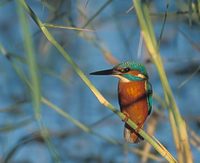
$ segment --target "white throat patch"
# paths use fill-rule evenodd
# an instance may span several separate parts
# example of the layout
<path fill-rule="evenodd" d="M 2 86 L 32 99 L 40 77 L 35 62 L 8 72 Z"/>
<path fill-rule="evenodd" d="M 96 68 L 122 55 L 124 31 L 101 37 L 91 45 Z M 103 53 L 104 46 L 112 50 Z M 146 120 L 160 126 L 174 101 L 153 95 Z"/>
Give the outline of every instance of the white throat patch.
<path fill-rule="evenodd" d="M 147 78 L 142 74 L 138 74 L 137 77 L 144 79 Z"/>
<path fill-rule="evenodd" d="M 124 77 L 120 75 L 112 75 L 115 77 L 119 78 L 121 82 L 124 82 L 127 83 L 131 81 L 129 80 Z"/>

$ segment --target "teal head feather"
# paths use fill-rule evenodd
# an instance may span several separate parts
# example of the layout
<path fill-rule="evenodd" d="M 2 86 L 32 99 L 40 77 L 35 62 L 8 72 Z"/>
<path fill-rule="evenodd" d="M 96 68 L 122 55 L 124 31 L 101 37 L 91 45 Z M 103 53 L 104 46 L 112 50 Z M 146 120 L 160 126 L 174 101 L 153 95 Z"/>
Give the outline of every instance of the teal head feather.
<path fill-rule="evenodd" d="M 127 61 L 129 62 L 123 62 L 115 66 L 111 69 L 104 70 L 90 73 L 92 75 L 112 75 L 117 77 L 121 79 L 121 81 L 125 82 L 134 81 L 141 81 L 148 80 L 148 77 L 146 69 L 144 65 L 131 61 Z"/>
<path fill-rule="evenodd" d="M 120 73 L 118 74 L 125 78 L 131 81 L 138 81 L 147 80 L 148 78 L 148 76 L 145 66 L 142 64 L 131 61 L 126 61 L 128 62 L 123 62 L 117 65 L 112 69 L 115 71 Z M 136 76 L 130 73 L 132 71 L 137 71 L 139 72 L 138 76 Z"/>

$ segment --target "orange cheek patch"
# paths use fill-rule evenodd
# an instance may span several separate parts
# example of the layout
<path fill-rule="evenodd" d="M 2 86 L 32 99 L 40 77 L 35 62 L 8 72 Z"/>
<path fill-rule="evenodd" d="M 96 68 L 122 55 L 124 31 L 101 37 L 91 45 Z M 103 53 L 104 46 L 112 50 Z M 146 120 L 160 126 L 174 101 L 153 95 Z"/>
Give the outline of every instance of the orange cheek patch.
<path fill-rule="evenodd" d="M 131 70 L 133 71 L 127 72 L 130 74 L 136 76 L 139 74 L 140 74 L 140 72 L 135 70 Z"/>

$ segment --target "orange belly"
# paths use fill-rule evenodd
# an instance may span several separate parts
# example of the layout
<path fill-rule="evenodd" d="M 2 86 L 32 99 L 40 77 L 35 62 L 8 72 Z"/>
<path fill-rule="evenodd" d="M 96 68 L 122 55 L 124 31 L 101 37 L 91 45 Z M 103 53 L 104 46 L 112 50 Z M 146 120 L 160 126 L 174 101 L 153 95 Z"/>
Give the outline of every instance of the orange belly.
<path fill-rule="evenodd" d="M 145 87 L 145 81 L 132 81 L 134 82 L 129 82 L 127 83 L 123 82 L 119 82 L 118 89 L 118 93 L 119 103 L 121 111 L 122 112 L 129 118 L 138 125 L 139 128 L 142 128 L 145 121 L 148 115 L 148 108 L 147 97 Z M 131 131 L 129 133 L 133 135 L 129 135 L 132 137 L 130 141 L 135 142 L 139 135 L 126 124 L 125 123 L 125 128 L 126 128 Z M 125 134 L 125 138 L 126 140 L 126 136 Z"/>

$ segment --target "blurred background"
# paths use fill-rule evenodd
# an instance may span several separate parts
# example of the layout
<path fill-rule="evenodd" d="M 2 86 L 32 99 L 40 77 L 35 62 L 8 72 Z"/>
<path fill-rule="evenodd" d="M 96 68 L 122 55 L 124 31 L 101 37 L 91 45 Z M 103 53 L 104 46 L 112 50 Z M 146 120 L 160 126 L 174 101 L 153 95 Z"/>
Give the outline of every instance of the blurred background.
<path fill-rule="evenodd" d="M 28 14 L 26 14 L 29 21 L 30 33 L 34 48 L 34 56 L 36 56 L 41 90 L 41 95 L 58 108 L 58 110 L 53 109 L 44 103 L 41 104 L 41 116 L 42 126 L 36 121 L 29 88 L 21 76 L 23 71 L 26 78 L 30 79 L 28 68 L 22 27 L 19 15 L 19 5 L 13 0 L 0 0 L 0 7 L 0 162 L 25 163 L 56 162 L 152 162 L 166 162 L 147 142 L 128 145 L 123 140 L 123 123 L 118 117 L 99 102 L 90 90 L 83 82 L 70 65 L 48 41 Z M 145 131 L 153 135 L 176 157 L 176 150 L 168 117 L 168 112 L 163 103 L 163 91 L 157 71 L 149 56 L 142 38 L 135 11 L 132 7 L 132 1 L 110 0 L 34 0 L 28 0 L 27 2 L 31 8 L 46 26 L 54 37 L 69 54 L 85 74 L 110 103 L 118 108 L 117 87 L 118 79 L 111 77 L 88 76 L 90 72 L 109 68 L 120 62 L 130 60 L 145 64 L 153 87 L 154 95 L 154 104 L 153 111 L 147 120 L 145 126 Z M 186 120 L 194 162 L 200 161 L 200 107 L 199 103 L 200 91 L 200 9 L 200 1 L 162 1 L 147 1 L 160 50 L 169 81 L 182 116 Z M 73 119 L 90 128 L 85 132 L 74 124 Z M 48 133 L 47 140 L 42 135 L 42 128 Z M 79 27 L 79 30 L 68 29 L 62 27 Z M 70 115 L 73 120 L 69 120 L 66 114 Z M 63 113 L 57 111 L 62 109 Z"/>

